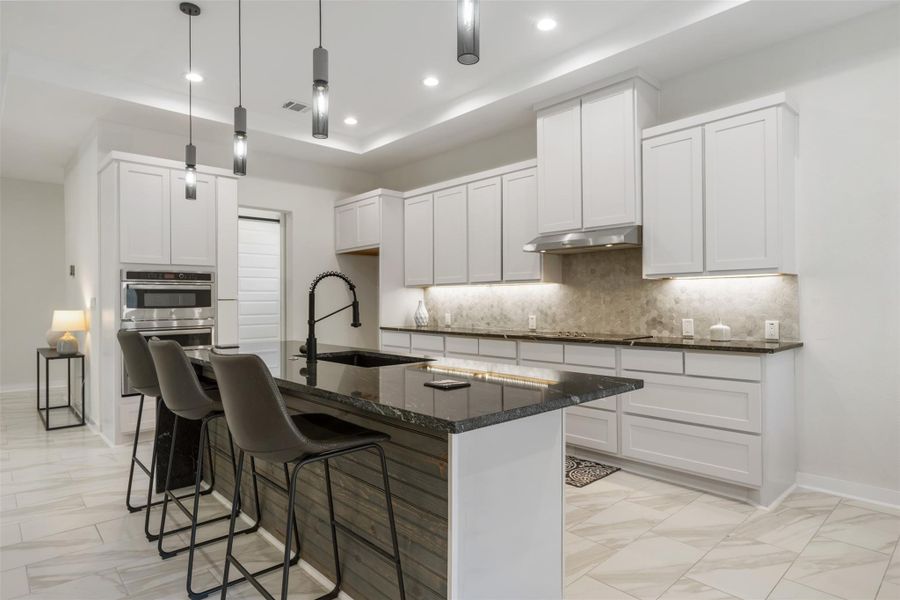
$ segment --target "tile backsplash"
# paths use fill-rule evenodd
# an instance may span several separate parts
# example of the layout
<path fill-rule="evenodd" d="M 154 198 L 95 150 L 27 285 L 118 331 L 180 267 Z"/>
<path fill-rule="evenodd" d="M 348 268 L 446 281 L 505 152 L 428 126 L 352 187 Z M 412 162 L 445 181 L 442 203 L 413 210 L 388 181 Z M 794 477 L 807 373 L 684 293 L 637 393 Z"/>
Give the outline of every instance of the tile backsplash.
<path fill-rule="evenodd" d="M 567 330 L 665 336 L 681 336 L 681 318 L 693 318 L 696 338 L 708 337 L 708 328 L 720 320 L 731 327 L 733 337 L 739 339 L 760 339 L 764 337 L 764 320 L 779 320 L 781 339 L 799 339 L 798 281 L 796 276 L 742 277 L 734 278 L 661 280 L 642 280 L 641 249 L 622 250 L 568 255 L 563 256 L 562 284 L 483 285 L 445 287 L 437 286 L 425 289 L 425 302 L 433 324 L 443 324 L 444 313 L 450 312 L 454 326 L 528 329 L 528 315 L 536 315 L 538 330 Z"/>

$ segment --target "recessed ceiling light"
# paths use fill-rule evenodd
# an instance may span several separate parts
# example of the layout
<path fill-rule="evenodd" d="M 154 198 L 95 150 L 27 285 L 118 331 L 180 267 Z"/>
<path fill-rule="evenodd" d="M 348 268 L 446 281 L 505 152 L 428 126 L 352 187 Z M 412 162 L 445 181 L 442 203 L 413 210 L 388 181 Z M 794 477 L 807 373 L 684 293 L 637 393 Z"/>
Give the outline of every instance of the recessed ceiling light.
<path fill-rule="evenodd" d="M 439 81 L 436 77 L 432 76 L 428 76 L 424 78 L 422 82 L 425 86 L 430 87 L 434 87 L 438 85 Z"/>
<path fill-rule="evenodd" d="M 204 78 L 201 74 L 192 71 L 187 73 L 184 75 L 185 79 L 191 82 L 196 83 L 202 82 Z"/>
<path fill-rule="evenodd" d="M 359 122 L 358 121 L 355 117 L 351 116 L 349 116 L 344 119 L 344 123 L 347 125 L 355 125 Z"/>
<path fill-rule="evenodd" d="M 556 28 L 557 23 L 554 19 L 550 18 L 543 18 L 538 21 L 536 25 L 537 29 L 541 31 L 550 31 Z"/>

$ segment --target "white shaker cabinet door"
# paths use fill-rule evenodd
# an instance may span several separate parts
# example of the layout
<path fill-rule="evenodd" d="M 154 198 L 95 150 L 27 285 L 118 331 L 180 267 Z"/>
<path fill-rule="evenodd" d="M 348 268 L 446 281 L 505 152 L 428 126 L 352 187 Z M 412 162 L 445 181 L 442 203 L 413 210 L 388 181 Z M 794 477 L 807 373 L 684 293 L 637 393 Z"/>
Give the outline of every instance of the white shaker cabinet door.
<path fill-rule="evenodd" d="M 173 170 L 170 177 L 171 185 L 171 263 L 177 265 L 214 266 L 216 257 L 216 177 L 197 173 L 196 199 L 185 199 L 185 187 L 184 172 L 180 170 Z"/>
<path fill-rule="evenodd" d="M 583 207 L 583 225 L 584 229 L 641 224 L 640 205 L 636 189 L 636 134 L 634 92 L 631 82 L 624 84 L 582 98 L 581 119 Z"/>
<path fill-rule="evenodd" d="M 581 150 L 581 109 L 580 98 L 540 111 L 537 117 L 538 210 L 538 228 L 541 234 L 582 229 L 582 173 Z"/>
<path fill-rule="evenodd" d="M 537 217 L 537 181 L 535 168 L 503 175 L 503 281 L 519 281 L 540 280 L 542 276 L 541 254 L 523 251 L 523 246 L 538 236 Z"/>
<path fill-rule="evenodd" d="M 404 207 L 404 254 L 405 286 L 425 286 L 434 284 L 433 257 L 434 242 L 433 227 L 433 194 L 429 194 L 406 199 Z"/>
<path fill-rule="evenodd" d="M 359 243 L 358 233 L 359 229 L 358 225 L 359 215 L 358 206 L 354 203 L 335 207 L 335 241 L 336 251 L 339 252 L 357 247 Z"/>
<path fill-rule="evenodd" d="M 434 193 L 434 284 L 465 284 L 468 278 L 467 205 L 467 193 L 466 186 L 454 187 Z"/>
<path fill-rule="evenodd" d="M 706 244 L 706 268 L 709 273 L 739 270 L 772 269 L 778 268 L 780 245 L 778 190 L 778 145 L 777 108 L 771 108 L 711 123 L 705 126 Z"/>
<path fill-rule="evenodd" d="M 643 247 L 644 277 L 703 273 L 703 173 L 702 130 L 698 127 L 653 138 L 643 142 L 643 206 L 644 216 Z"/>
<path fill-rule="evenodd" d="M 120 201 L 119 213 L 120 241 L 120 261 L 125 263 L 170 264 L 170 169 L 128 163 L 120 163 Z"/>
<path fill-rule="evenodd" d="M 468 271 L 469 281 L 475 283 L 496 282 L 502 280 L 502 212 L 501 179 L 498 177 L 469 184 L 467 189 L 468 201 Z"/>
<path fill-rule="evenodd" d="M 381 240 L 381 218 L 380 199 L 377 197 L 360 200 L 357 204 L 357 242 L 360 247 L 364 247 L 373 246 L 379 244 Z"/>

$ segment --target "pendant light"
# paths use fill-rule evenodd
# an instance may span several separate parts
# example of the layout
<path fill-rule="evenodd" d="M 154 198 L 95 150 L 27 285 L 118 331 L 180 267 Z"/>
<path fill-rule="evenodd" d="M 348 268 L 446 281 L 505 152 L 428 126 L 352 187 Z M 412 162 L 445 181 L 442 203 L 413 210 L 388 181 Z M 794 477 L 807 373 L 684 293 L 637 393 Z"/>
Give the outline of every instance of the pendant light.
<path fill-rule="evenodd" d="M 328 51 L 322 47 L 322 0 L 319 0 L 319 46 L 313 50 L 313 110 L 312 123 L 313 137 L 319 139 L 328 139 Z"/>
<path fill-rule="evenodd" d="M 196 165 L 196 148 L 193 144 L 192 139 L 192 83 L 189 78 L 188 82 L 189 90 L 189 142 L 185 148 L 185 199 L 196 199 L 197 188 Z M 199 6 L 188 2 L 184 2 L 180 4 L 180 10 L 189 17 L 189 29 L 188 33 L 189 49 L 189 61 L 188 72 L 192 74 L 192 19 L 201 13 Z"/>
<path fill-rule="evenodd" d="M 476 64 L 479 60 L 479 0 L 457 0 L 457 57 L 459 64 L 470 65 Z"/>
<path fill-rule="evenodd" d="M 247 115 L 246 110 L 242 105 L 242 29 L 241 0 L 238 0 L 238 83 L 239 101 L 234 110 L 233 167 L 233 173 L 236 175 L 246 175 L 247 152 Z"/>

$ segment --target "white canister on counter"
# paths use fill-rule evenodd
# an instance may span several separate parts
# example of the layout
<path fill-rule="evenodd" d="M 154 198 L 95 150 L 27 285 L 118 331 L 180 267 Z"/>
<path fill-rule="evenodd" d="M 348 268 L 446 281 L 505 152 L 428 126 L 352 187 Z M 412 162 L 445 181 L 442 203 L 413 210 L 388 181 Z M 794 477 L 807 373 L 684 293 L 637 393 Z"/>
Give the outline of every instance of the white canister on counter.
<path fill-rule="evenodd" d="M 731 328 L 720 322 L 710 327 L 710 340 L 715 341 L 731 341 Z"/>

